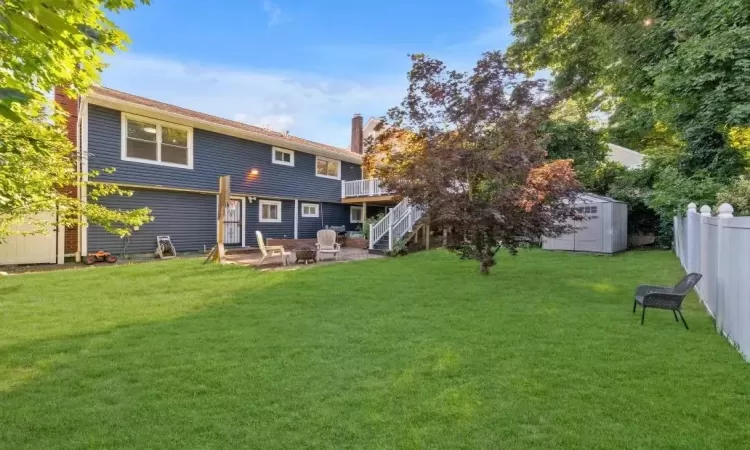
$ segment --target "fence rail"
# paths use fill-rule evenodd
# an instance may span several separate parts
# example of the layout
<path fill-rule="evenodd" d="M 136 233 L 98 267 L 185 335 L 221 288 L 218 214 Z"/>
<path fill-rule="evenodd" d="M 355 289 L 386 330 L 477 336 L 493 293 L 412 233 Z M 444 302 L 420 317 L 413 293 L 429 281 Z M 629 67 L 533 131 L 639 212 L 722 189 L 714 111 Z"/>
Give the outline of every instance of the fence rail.
<path fill-rule="evenodd" d="M 694 272 L 701 273 L 703 277 L 696 287 L 700 299 L 715 320 L 717 329 L 726 336 L 728 340 L 738 347 L 746 360 L 750 360 L 750 217 L 734 217 L 731 205 L 725 203 L 721 205 L 717 216 L 712 216 L 711 207 L 703 205 L 698 214 L 695 204 L 690 203 L 686 217 L 674 217 L 675 251 L 687 273 Z"/>

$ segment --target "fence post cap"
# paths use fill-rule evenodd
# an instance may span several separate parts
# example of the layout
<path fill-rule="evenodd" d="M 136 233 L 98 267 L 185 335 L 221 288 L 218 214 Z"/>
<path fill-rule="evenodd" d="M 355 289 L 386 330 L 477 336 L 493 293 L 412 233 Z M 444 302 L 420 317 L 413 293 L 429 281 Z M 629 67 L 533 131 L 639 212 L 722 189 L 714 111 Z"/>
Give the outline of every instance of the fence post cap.
<path fill-rule="evenodd" d="M 711 209 L 708 205 L 704 205 L 700 208 L 700 212 L 702 216 L 711 216 Z"/>
<path fill-rule="evenodd" d="M 687 207 L 688 211 L 692 212 L 696 212 L 697 208 L 697 206 L 696 204 L 691 202 L 692 203 L 689 203 Z"/>
<path fill-rule="evenodd" d="M 733 208 L 730 204 L 726 203 L 724 203 L 719 206 L 719 214 L 718 216 L 722 218 L 728 218 L 733 217 Z"/>

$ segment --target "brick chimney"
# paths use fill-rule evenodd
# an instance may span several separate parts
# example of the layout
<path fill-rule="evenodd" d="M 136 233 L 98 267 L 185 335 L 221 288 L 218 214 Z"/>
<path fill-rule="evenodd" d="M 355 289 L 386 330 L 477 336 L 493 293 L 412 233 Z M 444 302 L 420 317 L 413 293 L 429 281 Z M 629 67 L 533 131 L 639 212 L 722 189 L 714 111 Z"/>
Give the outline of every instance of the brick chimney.
<path fill-rule="evenodd" d="M 359 114 L 355 114 L 352 119 L 351 146 L 351 151 L 359 154 L 363 154 L 363 117 Z"/>
<path fill-rule="evenodd" d="M 79 104 L 78 99 L 72 99 L 67 96 L 63 88 L 56 87 L 54 91 L 54 101 L 67 113 L 66 126 L 66 136 L 72 144 L 78 151 L 78 106 Z M 64 250 L 65 254 L 73 254 L 78 252 L 78 226 L 72 226 L 65 229 L 65 235 Z M 77 186 L 70 186 L 65 188 L 61 188 L 61 191 L 70 197 L 78 197 Z"/>
<path fill-rule="evenodd" d="M 77 144 L 77 133 L 78 111 L 78 100 L 69 98 L 62 87 L 56 87 L 54 91 L 54 101 L 67 113 L 67 124 L 66 122 L 67 137 L 75 147 Z"/>

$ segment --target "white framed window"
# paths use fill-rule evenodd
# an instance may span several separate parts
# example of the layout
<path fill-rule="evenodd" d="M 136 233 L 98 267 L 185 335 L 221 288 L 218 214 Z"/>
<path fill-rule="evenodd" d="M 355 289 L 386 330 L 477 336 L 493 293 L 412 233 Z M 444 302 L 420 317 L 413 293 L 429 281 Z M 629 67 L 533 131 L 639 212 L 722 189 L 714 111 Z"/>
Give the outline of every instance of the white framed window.
<path fill-rule="evenodd" d="M 341 178 L 341 162 L 337 160 L 316 156 L 316 176 L 333 179 L 340 180 Z"/>
<path fill-rule="evenodd" d="M 281 148 L 277 147 L 272 147 L 272 163 L 282 165 L 290 166 L 294 167 L 294 151 Z"/>
<path fill-rule="evenodd" d="M 319 217 L 319 204 L 305 203 L 301 203 L 301 217 L 306 218 L 315 218 Z"/>
<path fill-rule="evenodd" d="M 191 169 L 193 168 L 193 132 L 192 128 L 134 115 L 121 113 L 122 129 L 122 140 L 121 159 L 129 161 Z"/>
<path fill-rule="evenodd" d="M 363 211 L 362 207 L 355 206 L 351 206 L 350 209 L 350 223 L 362 223 L 363 219 L 362 215 Z"/>
<path fill-rule="evenodd" d="M 278 223 L 282 221 L 281 211 L 282 205 L 282 201 L 259 200 L 259 222 L 263 222 Z"/>

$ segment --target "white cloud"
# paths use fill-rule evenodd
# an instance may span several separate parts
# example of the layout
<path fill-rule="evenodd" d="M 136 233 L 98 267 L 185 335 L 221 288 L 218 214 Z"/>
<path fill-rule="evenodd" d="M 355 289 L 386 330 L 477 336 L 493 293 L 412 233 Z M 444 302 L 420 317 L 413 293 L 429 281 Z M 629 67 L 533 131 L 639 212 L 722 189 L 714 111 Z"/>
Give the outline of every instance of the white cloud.
<path fill-rule="evenodd" d="M 276 25 L 281 22 L 282 16 L 282 11 L 278 4 L 275 3 L 270 0 L 263 0 L 263 10 L 267 13 L 268 17 L 268 23 L 269 27 Z"/>
<path fill-rule="evenodd" d="M 102 85 L 198 111 L 273 129 L 331 145 L 347 147 L 350 137 L 350 119 L 354 113 L 362 113 L 365 117 L 382 115 L 389 108 L 399 103 L 405 93 L 405 81 L 402 77 L 392 80 L 355 81 L 307 73 L 291 73 L 255 69 L 233 68 L 195 64 L 131 53 L 117 55 L 110 60 L 110 66 L 103 74 Z"/>

